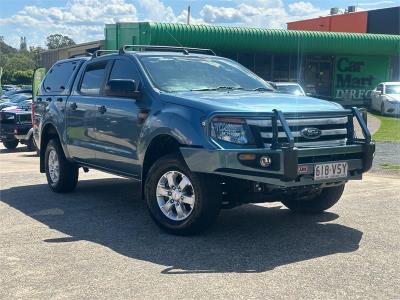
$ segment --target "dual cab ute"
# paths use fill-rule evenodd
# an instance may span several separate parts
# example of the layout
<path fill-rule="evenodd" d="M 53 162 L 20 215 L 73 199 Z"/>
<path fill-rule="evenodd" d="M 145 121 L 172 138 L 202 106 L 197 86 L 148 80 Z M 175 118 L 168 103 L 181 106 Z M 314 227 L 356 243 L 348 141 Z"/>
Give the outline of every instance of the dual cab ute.
<path fill-rule="evenodd" d="M 45 172 L 50 188 L 56 192 L 71 192 L 77 185 L 79 168 L 87 169 L 92 168 L 135 179 L 142 183 L 142 193 L 152 217 L 159 226 L 173 234 L 191 234 L 204 229 L 214 221 L 221 208 L 230 208 L 245 203 L 280 201 L 294 212 L 319 213 L 333 206 L 341 198 L 346 182 L 359 179 L 371 166 L 375 148 L 365 123 L 357 109 L 346 110 L 341 105 L 317 99 L 275 93 L 272 87 L 249 70 L 234 61 L 216 56 L 209 50 L 172 47 L 140 46 L 124 46 L 118 53 L 99 52 L 91 58 L 83 57 L 59 61 L 51 68 L 42 82 L 34 107 L 34 135 L 40 150 L 40 171 Z M 363 137 L 356 136 L 353 123 L 358 121 L 363 131 Z"/>

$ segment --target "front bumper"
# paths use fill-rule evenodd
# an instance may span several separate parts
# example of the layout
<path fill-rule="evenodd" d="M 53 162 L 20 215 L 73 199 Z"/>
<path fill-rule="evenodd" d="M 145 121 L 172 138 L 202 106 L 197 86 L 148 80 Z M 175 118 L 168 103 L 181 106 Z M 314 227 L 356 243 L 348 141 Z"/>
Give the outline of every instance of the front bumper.
<path fill-rule="evenodd" d="M 385 115 L 398 116 L 400 116 L 400 102 L 396 101 L 390 101 L 392 102 L 386 101 L 384 105 L 385 112 L 384 110 Z"/>
<path fill-rule="evenodd" d="M 332 147 L 298 148 L 294 146 L 294 139 L 284 115 L 279 111 L 274 111 L 275 124 L 278 119 L 286 133 L 288 142 L 283 144 L 274 141 L 271 149 L 264 148 L 244 149 L 210 149 L 187 147 L 180 147 L 181 153 L 190 170 L 196 172 L 216 174 L 283 187 L 290 187 L 332 183 L 358 179 L 362 179 L 362 174 L 371 168 L 376 145 L 371 140 L 371 136 L 364 120 L 358 109 L 354 108 L 348 113 L 348 136 L 346 145 Z M 347 178 L 318 180 L 314 180 L 314 166 L 318 163 L 329 163 L 332 162 L 348 162 L 348 173 Z M 356 138 L 354 134 L 354 117 L 359 122 L 365 139 Z M 263 155 L 270 156 L 272 163 L 267 167 L 262 167 L 259 162 Z M 248 161 L 239 160 L 240 154 L 248 154 L 255 155 L 255 159 Z"/>
<path fill-rule="evenodd" d="M 182 147 L 180 150 L 189 168 L 194 172 L 209 173 L 269 184 L 284 187 L 288 187 L 319 184 L 360 179 L 362 179 L 362 174 L 371 168 L 375 149 L 375 143 L 359 144 L 335 147 L 298 149 L 299 148 L 287 149 L 269 150 L 265 149 L 241 150 L 211 150 L 195 148 Z M 348 177 L 340 179 L 332 179 L 315 181 L 313 174 L 313 167 L 315 163 L 328 162 L 336 162 L 334 161 L 348 162 Z M 258 163 L 259 159 L 262 155 L 267 155 L 271 157 L 273 162 L 270 167 L 266 168 L 261 167 Z M 241 161 L 238 158 L 240 154 L 251 154 L 256 154 L 257 159 L 255 159 L 253 164 Z M 299 169 L 300 166 L 305 167 L 309 171 L 300 174 Z"/>

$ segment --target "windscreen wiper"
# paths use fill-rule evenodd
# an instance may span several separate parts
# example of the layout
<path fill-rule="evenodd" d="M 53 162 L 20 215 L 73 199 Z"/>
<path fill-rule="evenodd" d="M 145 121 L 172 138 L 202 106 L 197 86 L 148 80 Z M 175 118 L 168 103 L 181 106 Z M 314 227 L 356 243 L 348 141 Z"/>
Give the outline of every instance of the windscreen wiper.
<path fill-rule="evenodd" d="M 223 86 L 218 86 L 220 87 L 210 88 L 193 89 L 189 90 L 192 91 L 210 91 L 227 90 L 244 90 L 244 88 L 240 87 Z"/>
<path fill-rule="evenodd" d="M 263 87 L 259 87 L 251 90 L 254 91 L 267 91 L 271 92 L 275 91 L 274 89 Z"/>

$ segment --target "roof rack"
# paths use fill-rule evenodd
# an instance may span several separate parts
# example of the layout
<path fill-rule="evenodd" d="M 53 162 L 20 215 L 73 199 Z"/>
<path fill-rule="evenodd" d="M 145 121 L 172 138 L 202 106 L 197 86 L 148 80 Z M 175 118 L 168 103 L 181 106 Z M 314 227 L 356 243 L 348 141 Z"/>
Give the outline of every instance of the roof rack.
<path fill-rule="evenodd" d="M 180 51 L 187 55 L 190 53 L 208 54 L 211 55 L 216 56 L 215 52 L 213 50 L 209 49 L 195 48 L 185 47 L 171 46 L 149 45 L 125 45 L 120 48 L 119 53 L 121 54 L 126 53 L 127 48 L 137 48 L 141 50 L 139 51 L 159 51 L 172 52 L 176 52 Z"/>
<path fill-rule="evenodd" d="M 68 58 L 70 59 L 80 57 L 93 57 L 93 54 L 89 52 L 84 52 L 86 53 L 81 53 L 73 55 L 69 57 Z"/>
<path fill-rule="evenodd" d="M 98 57 L 102 55 L 102 53 L 116 53 L 119 51 L 117 50 L 96 50 L 93 55 L 92 57 Z"/>

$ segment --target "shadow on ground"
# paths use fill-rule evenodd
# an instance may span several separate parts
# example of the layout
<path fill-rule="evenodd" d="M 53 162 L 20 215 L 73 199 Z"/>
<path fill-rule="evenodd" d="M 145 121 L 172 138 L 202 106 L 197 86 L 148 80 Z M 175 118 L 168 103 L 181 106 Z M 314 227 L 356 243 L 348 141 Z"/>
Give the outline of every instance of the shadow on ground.
<path fill-rule="evenodd" d="M 222 211 L 216 225 L 202 235 L 191 237 L 179 237 L 166 234 L 155 225 L 148 214 L 144 202 L 137 197 L 139 188 L 137 184 L 125 179 L 106 179 L 81 181 L 75 193 L 62 195 L 51 193 L 45 184 L 9 188 L 1 192 L 1 201 L 44 224 L 69 236 L 61 238 L 44 240 L 48 243 L 64 243 L 85 240 L 105 246 L 125 256 L 165 266 L 164 274 L 224 272 L 263 272 L 283 265 L 339 253 L 357 251 L 363 232 L 339 224 L 325 223 L 337 219 L 338 215 L 328 212 L 318 216 L 301 216 L 293 214 L 278 205 L 272 209 L 253 205 L 248 205 L 233 209 Z"/>

